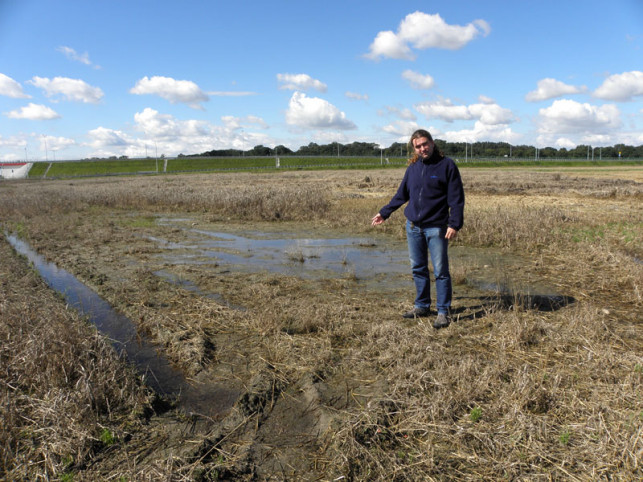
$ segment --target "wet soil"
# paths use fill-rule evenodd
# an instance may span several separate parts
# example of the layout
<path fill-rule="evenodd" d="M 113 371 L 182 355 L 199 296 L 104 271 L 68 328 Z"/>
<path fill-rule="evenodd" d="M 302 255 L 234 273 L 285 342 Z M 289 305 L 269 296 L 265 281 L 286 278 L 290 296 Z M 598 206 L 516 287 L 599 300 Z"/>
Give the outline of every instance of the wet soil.
<path fill-rule="evenodd" d="M 212 457 L 229 437 L 245 447 L 225 469 L 229 475 L 268 478 L 280 473 L 285 477 L 310 472 L 310 453 L 315 453 L 343 409 L 369 400 L 383 390 L 385 382 L 372 373 L 373 380 L 364 381 L 365 373 L 315 373 L 307 363 L 300 374 L 280 373 L 279 363 L 266 360 L 251 345 L 259 342 L 256 336 L 227 325 L 224 330 L 210 329 L 200 333 L 191 326 L 182 333 L 181 345 L 197 343 L 205 349 L 192 353 L 183 346 L 165 351 L 158 331 L 142 323 L 151 311 L 175 310 L 174 290 L 184 291 L 183 302 L 210 300 L 233 318 L 252 316 L 266 301 L 266 296 L 249 297 L 246 285 L 275 287 L 269 302 L 278 311 L 289 309 L 278 301 L 293 297 L 311 299 L 310 319 L 302 319 L 299 306 L 290 314 L 279 314 L 278 332 L 288 336 L 307 336 L 327 328 L 314 320 L 320 295 L 353 300 L 355 316 L 377 297 L 380 303 L 397 306 L 398 313 L 387 307 L 382 314 L 411 329 L 421 320 L 400 320 L 401 299 L 411 306 L 412 282 L 408 273 L 408 259 L 405 244 L 376 236 L 352 238 L 332 230 L 317 230 L 314 237 L 301 238 L 299 230 L 254 225 L 250 231 L 246 227 L 206 223 L 193 218 L 158 216 L 156 223 L 162 233 L 131 237 L 127 244 L 117 245 L 110 239 L 110 250 L 120 249 L 131 255 L 110 258 L 105 265 L 97 258 L 88 263 L 89 254 L 77 245 L 60 259 L 76 258 L 74 267 L 118 306 L 140 323 L 134 323 L 69 273 L 46 261 L 13 234 L 6 237 L 16 250 L 30 260 L 53 289 L 64 295 L 69 305 L 85 314 L 145 376 L 147 383 L 179 411 L 168 420 L 169 413 L 150 420 L 150 428 L 162 448 L 137 459 L 141 465 L 171 454 L 188 460 Z M 455 322 L 480 320 L 497 309 L 527 308 L 545 311 L 558 310 L 575 301 L 540 280 L 528 259 L 490 249 L 465 249 L 454 247 L 451 256 L 453 265 L 467 266 L 466 276 L 456 287 L 453 314 Z M 143 282 L 142 310 L 132 309 L 131 302 L 118 298 L 120 280 Z M 192 445 L 183 443 L 188 436 L 201 441 Z M 349 341 L 337 338 L 337 348 Z M 125 450 L 137 446 L 133 440 Z M 99 459 L 98 466 L 109 462 Z"/>

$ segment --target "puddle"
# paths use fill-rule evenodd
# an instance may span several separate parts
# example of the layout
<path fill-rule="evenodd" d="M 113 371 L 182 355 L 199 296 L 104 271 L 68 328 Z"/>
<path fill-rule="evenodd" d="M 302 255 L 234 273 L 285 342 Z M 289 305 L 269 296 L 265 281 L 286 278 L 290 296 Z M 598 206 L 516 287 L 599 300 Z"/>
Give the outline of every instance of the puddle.
<path fill-rule="evenodd" d="M 8 241 L 17 252 L 27 258 L 50 287 L 63 295 L 67 303 L 89 319 L 101 333 L 109 337 L 119 354 L 126 357 L 144 377 L 146 384 L 160 394 L 178 398 L 178 406 L 185 411 L 214 418 L 222 416 L 232 407 L 240 392 L 215 384 L 199 384 L 189 383 L 181 372 L 172 366 L 166 358 L 159 354 L 155 346 L 150 340 L 138 333 L 133 323 L 126 317 L 116 311 L 93 291 L 68 272 L 47 261 L 33 250 L 23 241 L 13 235 L 4 235 Z"/>
<path fill-rule="evenodd" d="M 390 282 L 390 274 L 401 274 L 408 275 L 408 253 L 404 250 L 375 244 L 371 238 L 339 238 L 319 239 L 286 237 L 282 234 L 271 234 L 252 232 L 236 234 L 195 229 L 186 230 L 190 238 L 187 244 L 182 245 L 183 249 L 168 249 L 161 255 L 162 261 L 168 264 L 192 265 L 203 264 L 222 266 L 235 271 L 250 272 L 265 271 L 308 279 L 315 279 L 346 276 L 350 276 L 370 285 Z M 157 238 L 157 246 L 162 249 L 170 244 Z"/>
<path fill-rule="evenodd" d="M 320 239 L 297 237 L 290 233 L 266 233 L 254 231 L 239 233 L 220 232 L 181 226 L 180 220 L 174 222 L 169 218 L 163 218 L 162 223 L 184 230 L 187 238 L 184 244 L 173 244 L 158 238 L 151 238 L 163 251 L 158 255 L 163 263 L 170 265 L 211 265 L 224 270 L 238 272 L 269 272 L 315 280 L 349 276 L 354 279 L 357 289 L 370 289 L 388 292 L 400 288 L 413 289 L 406 242 L 381 241 L 365 237 Z M 540 280 L 527 277 L 524 270 L 532 261 L 516 255 L 485 249 L 454 246 L 449 249 L 451 266 L 465 268 L 469 288 L 507 298 L 520 299 L 525 305 L 539 309 L 556 309 L 569 303 L 571 299 L 560 294 L 557 289 Z M 166 272 L 164 278 L 176 283 Z"/>

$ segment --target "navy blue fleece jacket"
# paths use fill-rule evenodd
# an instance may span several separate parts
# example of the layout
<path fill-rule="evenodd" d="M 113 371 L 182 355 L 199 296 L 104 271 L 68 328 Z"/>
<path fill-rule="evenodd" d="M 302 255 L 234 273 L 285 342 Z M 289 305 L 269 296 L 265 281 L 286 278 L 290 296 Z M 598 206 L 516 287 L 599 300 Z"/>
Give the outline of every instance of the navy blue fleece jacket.
<path fill-rule="evenodd" d="M 459 171 L 453 160 L 438 153 L 436 149 L 431 157 L 427 159 L 421 158 L 407 167 L 404 177 L 396 193 L 388 204 L 381 209 L 379 213 L 386 220 L 393 212 L 407 202 L 404 214 L 408 220 L 421 227 L 451 227 L 457 230 L 461 229 L 463 222 L 463 215 L 465 200 L 464 191 Z"/>

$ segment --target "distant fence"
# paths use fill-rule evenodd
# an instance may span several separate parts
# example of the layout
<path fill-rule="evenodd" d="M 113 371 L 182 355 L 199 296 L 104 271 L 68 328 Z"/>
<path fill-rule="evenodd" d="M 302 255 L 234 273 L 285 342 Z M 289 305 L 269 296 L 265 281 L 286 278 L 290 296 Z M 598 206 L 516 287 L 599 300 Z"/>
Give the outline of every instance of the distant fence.
<path fill-rule="evenodd" d="M 406 166 L 408 159 L 399 157 L 370 157 L 348 156 L 335 157 L 325 156 L 285 156 L 247 157 L 196 157 L 117 159 L 111 160 L 86 160 L 48 161 L 34 162 L 27 176 L 32 179 L 82 177 L 168 174 L 175 173 L 189 173 L 247 171 L 334 169 L 362 169 L 395 168 Z M 504 165 L 558 165 L 573 164 L 580 165 L 643 164 L 643 159 L 606 158 L 602 159 L 538 158 L 492 157 L 453 158 L 461 166 L 478 167 Z"/>

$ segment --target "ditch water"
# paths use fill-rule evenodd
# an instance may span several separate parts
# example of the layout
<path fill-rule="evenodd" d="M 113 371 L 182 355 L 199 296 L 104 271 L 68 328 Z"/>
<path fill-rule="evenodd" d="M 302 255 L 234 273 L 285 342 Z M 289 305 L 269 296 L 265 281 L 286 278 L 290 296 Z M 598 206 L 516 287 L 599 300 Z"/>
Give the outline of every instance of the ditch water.
<path fill-rule="evenodd" d="M 84 315 L 105 335 L 111 340 L 118 353 L 125 356 L 144 377 L 146 384 L 160 394 L 178 398 L 178 407 L 186 411 L 215 418 L 222 415 L 230 409 L 238 397 L 239 392 L 216 384 L 201 384 L 189 383 L 181 372 L 172 366 L 166 358 L 159 354 L 156 347 L 150 340 L 138 333 L 133 323 L 125 316 L 117 312 L 102 298 L 68 272 L 47 261 L 24 242 L 13 235 L 6 235 L 6 239 L 18 253 L 26 257 L 50 287 L 63 295 L 67 303 Z"/>

